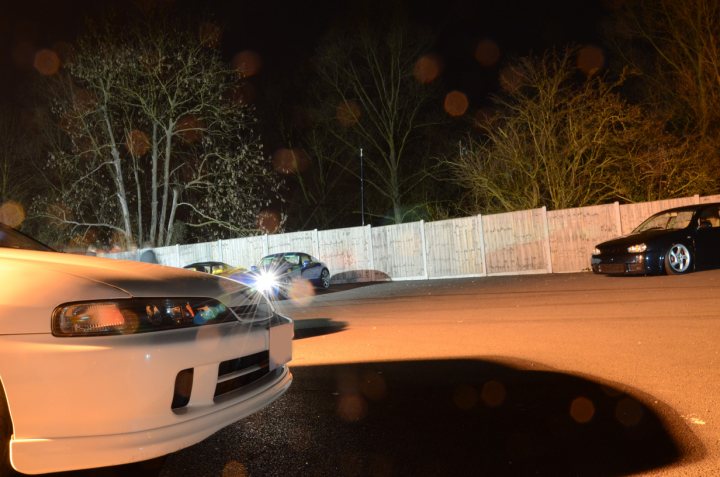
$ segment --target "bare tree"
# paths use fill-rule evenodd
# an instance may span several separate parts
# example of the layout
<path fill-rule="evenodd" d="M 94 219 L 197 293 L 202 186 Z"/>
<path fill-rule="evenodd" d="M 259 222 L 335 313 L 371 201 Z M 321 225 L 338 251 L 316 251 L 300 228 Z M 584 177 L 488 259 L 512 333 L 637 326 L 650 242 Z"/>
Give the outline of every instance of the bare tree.
<path fill-rule="evenodd" d="M 121 28 L 104 23 L 90 29 L 78 42 L 65 73 L 54 79 L 51 90 L 56 121 L 64 134 L 64 141 L 53 151 L 48 166 L 58 171 L 71 171 L 75 179 L 63 187 L 59 194 L 38 207 L 39 214 L 78 228 L 101 228 L 113 232 L 116 240 L 131 244 L 169 245 L 177 240 L 175 226 L 179 222 L 198 231 L 205 239 L 256 232 L 259 209 L 279 199 L 280 180 L 269 172 L 254 125 L 255 117 L 249 106 L 235 99 L 241 78 L 223 64 L 218 51 L 203 41 L 198 29 L 154 20 Z"/>
<path fill-rule="evenodd" d="M 622 80 L 610 82 L 599 76 L 584 77 L 576 69 L 573 48 L 559 52 L 549 52 L 539 57 L 521 59 L 512 69 L 515 80 L 506 95 L 496 99 L 498 114 L 495 120 L 481 126 L 483 135 L 481 140 L 470 140 L 459 157 L 451 162 L 456 181 L 468 191 L 470 206 L 475 211 L 507 211 L 545 206 L 555 209 L 585 206 L 620 199 L 634 201 L 686 195 L 707 190 L 712 182 L 711 177 L 690 148 L 663 131 L 663 122 L 649 117 L 638 107 L 626 103 L 616 91 Z"/>
<path fill-rule="evenodd" d="M 358 148 L 364 148 L 365 182 L 374 197 L 381 197 L 391 210 L 389 219 L 396 223 L 402 222 L 408 199 L 418 185 L 428 178 L 427 158 L 433 146 L 423 141 L 422 130 L 440 121 L 431 118 L 430 110 L 441 101 L 431 102 L 437 96 L 433 85 L 420 83 L 413 75 L 413 67 L 429 47 L 425 38 L 399 26 L 388 28 L 363 26 L 351 31 L 337 32 L 326 39 L 317 56 L 315 64 L 320 80 L 316 93 L 318 107 L 314 115 L 319 126 L 330 133 L 333 139 L 345 147 L 345 170 L 356 177 L 359 173 L 358 160 Z M 337 151 L 337 148 L 314 148 Z"/>

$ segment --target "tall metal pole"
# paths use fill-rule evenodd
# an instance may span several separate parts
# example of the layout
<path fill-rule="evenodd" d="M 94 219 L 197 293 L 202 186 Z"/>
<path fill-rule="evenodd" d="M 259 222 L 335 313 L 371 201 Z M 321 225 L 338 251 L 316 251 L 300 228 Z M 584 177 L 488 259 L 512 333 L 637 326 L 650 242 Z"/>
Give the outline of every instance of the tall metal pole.
<path fill-rule="evenodd" d="M 360 182 L 361 204 L 361 216 L 362 226 L 366 225 L 365 224 L 364 215 L 364 181 L 363 158 L 363 150 L 361 146 L 360 149 Z"/>

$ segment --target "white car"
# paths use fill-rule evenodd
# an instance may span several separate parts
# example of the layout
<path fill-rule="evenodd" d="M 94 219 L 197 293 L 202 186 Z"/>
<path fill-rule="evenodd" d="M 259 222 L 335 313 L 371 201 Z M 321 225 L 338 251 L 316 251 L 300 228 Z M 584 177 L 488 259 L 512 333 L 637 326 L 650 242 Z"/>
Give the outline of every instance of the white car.
<path fill-rule="evenodd" d="M 264 296 L 234 281 L 206 274 L 151 264 L 56 253 L 13 229 L 0 225 L 0 465 L 0 476 L 5 474 L 9 464 L 20 472 L 34 474 L 115 465 L 155 458 L 197 443 L 222 428 L 266 406 L 285 392 L 293 379 L 286 364 L 291 360 L 292 320 L 278 314 Z"/>

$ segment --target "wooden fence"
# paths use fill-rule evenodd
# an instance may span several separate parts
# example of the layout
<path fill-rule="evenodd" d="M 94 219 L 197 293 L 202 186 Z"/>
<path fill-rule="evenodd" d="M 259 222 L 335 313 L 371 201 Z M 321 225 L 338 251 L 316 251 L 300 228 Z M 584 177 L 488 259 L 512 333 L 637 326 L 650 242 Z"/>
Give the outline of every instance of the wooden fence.
<path fill-rule="evenodd" d="M 382 280 L 402 280 L 541 273 L 577 272 L 589 270 L 591 251 L 597 243 L 628 233 L 649 216 L 663 209 L 685 205 L 720 201 L 720 196 L 693 197 L 623 205 L 618 203 L 571 209 L 548 211 L 544 208 L 431 222 L 418 222 L 378 227 L 367 226 L 320 231 L 316 230 L 281 234 L 248 237 L 189 245 L 179 245 L 154 249 L 160 263 L 180 267 L 194 262 L 214 260 L 248 268 L 263 256 L 271 253 L 291 251 L 306 252 L 327 263 L 335 283 Z M 113 258 L 138 260 L 143 250 L 105 255 Z"/>

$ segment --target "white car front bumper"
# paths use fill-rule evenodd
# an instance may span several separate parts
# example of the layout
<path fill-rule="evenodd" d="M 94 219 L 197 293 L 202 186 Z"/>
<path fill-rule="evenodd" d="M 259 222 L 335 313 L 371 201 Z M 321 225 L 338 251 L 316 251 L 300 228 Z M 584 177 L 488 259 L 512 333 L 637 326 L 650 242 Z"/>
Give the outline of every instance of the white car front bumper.
<path fill-rule="evenodd" d="M 0 336 L 0 372 L 14 426 L 14 434 L 10 444 L 12 465 L 19 471 L 32 474 L 106 466 L 146 460 L 173 452 L 201 441 L 220 429 L 261 409 L 280 396 L 290 385 L 292 378 L 286 364 L 291 360 L 292 321 L 281 317 L 272 327 L 246 324 L 239 322 L 162 332 L 120 336 L 60 338 L 44 334 Z M 179 373 L 191 371 L 191 382 L 177 378 Z M 177 405 L 179 388 L 183 395 Z"/>

